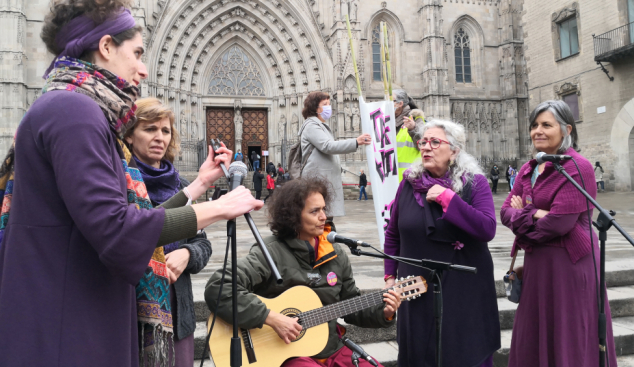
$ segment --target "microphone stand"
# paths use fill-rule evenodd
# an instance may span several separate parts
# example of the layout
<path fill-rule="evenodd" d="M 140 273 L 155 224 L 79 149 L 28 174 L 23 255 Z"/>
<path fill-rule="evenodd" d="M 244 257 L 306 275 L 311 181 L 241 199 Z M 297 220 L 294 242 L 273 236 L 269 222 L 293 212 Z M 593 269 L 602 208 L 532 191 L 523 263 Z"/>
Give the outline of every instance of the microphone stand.
<path fill-rule="evenodd" d="M 230 346 L 230 367 L 239 367 L 242 365 L 241 342 L 239 337 L 237 293 L 237 244 L 236 219 L 227 221 L 227 235 L 230 239 L 231 245 L 231 260 L 232 282 L 232 318 L 233 334 Z M 249 213 L 245 213 L 244 216 L 266 260 L 268 265 L 276 279 L 277 284 L 281 284 L 283 280 L 268 250 L 265 245 L 263 240 L 254 222 Z M 229 183 L 231 176 L 224 164 L 220 164 L 221 168 Z M 221 146 L 213 138 L 211 142 L 215 152 Z"/>
<path fill-rule="evenodd" d="M 441 334 L 442 310 L 443 306 L 442 301 L 442 290 L 440 282 L 444 271 L 451 270 L 467 272 L 477 274 L 477 268 L 424 259 L 414 259 L 395 256 L 386 256 L 382 254 L 371 253 L 359 250 L 356 245 L 348 245 L 352 254 L 358 256 L 367 256 L 395 260 L 404 263 L 416 264 L 431 269 L 431 281 L 434 287 L 434 316 L 436 327 L 436 363 L 437 367 L 442 367 L 442 353 Z"/>
<path fill-rule="evenodd" d="M 590 196 L 565 170 L 559 163 L 553 162 L 555 169 L 560 173 L 565 176 L 568 181 L 573 184 L 600 213 L 597 220 L 592 223 L 599 230 L 600 250 L 600 276 L 599 285 L 600 291 L 599 314 L 598 324 L 599 338 L 599 366 L 604 367 L 606 358 L 606 335 L 607 333 L 605 307 L 605 295 L 606 291 L 605 284 L 605 252 L 607 236 L 607 231 L 613 226 L 618 230 L 627 241 L 634 246 L 634 240 L 612 217 L 617 214 L 613 211 L 607 211 L 597 203 L 595 199 Z"/>

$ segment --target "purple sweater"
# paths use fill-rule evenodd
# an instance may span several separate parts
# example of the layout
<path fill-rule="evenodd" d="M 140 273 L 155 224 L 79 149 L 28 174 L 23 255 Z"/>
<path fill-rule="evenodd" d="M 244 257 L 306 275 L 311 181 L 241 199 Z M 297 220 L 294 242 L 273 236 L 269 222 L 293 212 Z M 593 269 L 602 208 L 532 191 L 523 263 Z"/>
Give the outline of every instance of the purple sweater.
<path fill-rule="evenodd" d="M 476 175 L 473 183 L 472 200 L 471 205 L 467 204 L 459 195 L 454 195 L 449 204 L 446 211 L 441 218 L 460 228 L 469 235 L 476 241 L 487 242 L 494 238 L 496 230 L 496 220 L 494 203 L 487 179 L 482 175 Z M 399 198 L 406 180 L 402 180 L 394 200 L 389 224 L 385 232 L 385 237 L 384 250 L 388 255 L 399 256 L 400 252 L 400 235 L 398 225 L 400 215 L 407 215 L 407 213 L 399 213 L 398 206 Z M 385 268 L 385 274 L 396 276 L 398 264 L 395 261 L 387 259 L 384 264 Z"/>
<path fill-rule="evenodd" d="M 519 247 L 528 252 L 532 252 L 532 245 L 561 247 L 566 249 L 573 264 L 591 252 L 587 203 L 585 198 L 563 175 L 556 171 L 552 163 L 546 162 L 544 169 L 535 182 L 535 186 L 531 188 L 531 176 L 538 163 L 533 159 L 522 166 L 512 190 L 501 209 L 501 222 L 516 234 L 511 256 L 513 256 Z M 576 160 L 586 185 L 586 190 L 592 197 L 596 198 L 597 189 L 595 184 L 593 167 L 589 161 L 571 148 L 564 153 L 571 156 Z M 571 177 L 581 185 L 581 178 L 573 162 L 569 160 L 564 162 L 563 166 Z M 524 209 L 515 209 L 510 206 L 511 198 L 515 195 L 521 197 L 524 205 Z M 533 215 L 540 209 L 549 211 L 548 215 L 538 220 L 534 220 Z M 593 231 L 594 243 L 599 243 L 597 238 Z M 591 216 L 593 206 L 589 203 Z"/>
<path fill-rule="evenodd" d="M 63 91 L 52 91 L 39 98 L 24 117 L 17 133 L 15 187 L 9 224 L 0 249 L 0 366 L 138 366 L 138 336 L 135 286 L 144 273 L 161 234 L 165 215 L 165 209 L 140 210 L 127 202 L 126 178 L 116 147 L 116 141 L 103 114 L 95 102 L 85 95 Z"/>

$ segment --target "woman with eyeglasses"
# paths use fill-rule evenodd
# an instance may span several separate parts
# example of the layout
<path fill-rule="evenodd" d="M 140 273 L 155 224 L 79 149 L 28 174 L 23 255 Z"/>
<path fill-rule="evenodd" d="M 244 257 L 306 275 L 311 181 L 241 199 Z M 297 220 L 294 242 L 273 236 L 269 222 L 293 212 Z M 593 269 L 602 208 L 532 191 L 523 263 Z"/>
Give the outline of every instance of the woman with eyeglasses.
<path fill-rule="evenodd" d="M 391 209 L 391 218 L 385 233 L 385 252 L 390 255 L 418 259 L 427 259 L 478 268 L 476 274 L 454 271 L 445 271 L 441 279 L 443 307 L 442 328 L 442 361 L 444 367 L 493 367 L 492 354 L 500 348 L 500 329 L 492 261 L 487 242 L 494 238 L 496 229 L 495 207 L 488 182 L 474 157 L 464 151 L 466 139 L 464 128 L 460 125 L 449 121 L 433 120 L 417 127 L 417 136 L 422 137 L 417 142 L 421 157 L 405 172 Z M 401 305 L 397 321 L 397 340 L 399 344 L 398 365 L 405 366 L 434 365 L 436 346 L 434 312 L 434 293 L 430 290 L 419 298 Z M 392 287 L 397 276 L 422 275 L 431 287 L 432 280 L 430 271 L 391 260 L 385 260 L 385 287 Z"/>

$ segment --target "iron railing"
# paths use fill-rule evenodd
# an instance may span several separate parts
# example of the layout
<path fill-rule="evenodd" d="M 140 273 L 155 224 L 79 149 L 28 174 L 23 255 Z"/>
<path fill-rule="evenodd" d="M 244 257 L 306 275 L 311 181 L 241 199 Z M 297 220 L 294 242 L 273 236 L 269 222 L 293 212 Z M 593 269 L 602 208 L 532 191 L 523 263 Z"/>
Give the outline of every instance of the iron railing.
<path fill-rule="evenodd" d="M 634 46 L 634 22 L 632 22 L 597 36 L 593 35 L 595 59 L 595 61 L 611 61 L 616 58 L 624 56 L 625 51 L 630 51 Z"/>
<path fill-rule="evenodd" d="M 197 172 L 202 164 L 205 160 L 208 154 L 207 149 L 208 149 L 205 140 L 197 141 L 199 140 L 183 140 L 180 144 L 180 151 L 175 158 L 175 167 L 181 172 Z"/>

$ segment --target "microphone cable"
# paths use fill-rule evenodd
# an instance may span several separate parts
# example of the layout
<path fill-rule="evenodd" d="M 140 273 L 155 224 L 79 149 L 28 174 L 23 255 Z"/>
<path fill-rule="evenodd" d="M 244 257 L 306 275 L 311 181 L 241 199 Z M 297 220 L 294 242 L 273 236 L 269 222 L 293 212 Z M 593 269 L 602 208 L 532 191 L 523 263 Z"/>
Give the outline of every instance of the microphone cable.
<path fill-rule="evenodd" d="M 224 283 L 228 261 L 228 256 L 230 249 L 231 241 L 231 237 L 227 237 L 227 245 L 225 254 L 220 283 L 219 291 L 217 299 L 216 306 L 213 312 L 214 316 L 212 320 L 211 326 L 208 332 L 202 354 L 201 360 L 200 367 L 203 367 L 204 361 L 206 357 L 207 351 L 209 348 L 209 343 L 210 339 L 215 323 L 217 315 L 217 309 L 218 309 L 222 293 L 222 290 Z M 211 352 L 209 356 L 211 360 Z"/>

